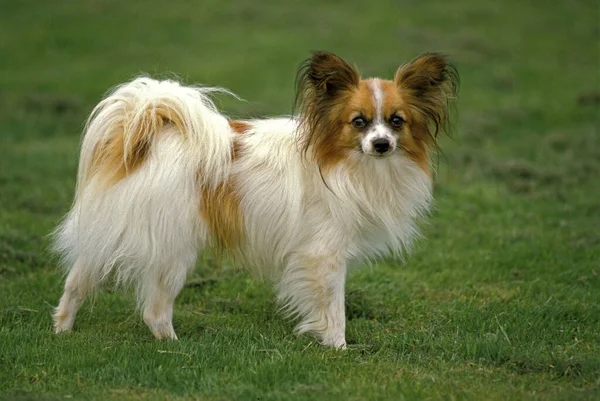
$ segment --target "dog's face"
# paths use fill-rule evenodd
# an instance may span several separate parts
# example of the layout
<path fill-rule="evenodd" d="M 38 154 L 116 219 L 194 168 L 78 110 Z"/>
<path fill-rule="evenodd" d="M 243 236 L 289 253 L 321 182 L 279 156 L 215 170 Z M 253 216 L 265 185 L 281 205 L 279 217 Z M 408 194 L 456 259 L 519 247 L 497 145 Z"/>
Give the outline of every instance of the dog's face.
<path fill-rule="evenodd" d="M 341 131 L 338 137 L 339 142 L 348 141 L 347 143 L 338 143 L 344 147 L 348 147 L 353 144 L 357 151 L 369 156 L 381 158 L 391 156 L 402 141 L 405 134 L 409 134 L 406 123 L 409 113 L 407 105 L 403 100 L 398 89 L 394 83 L 390 81 L 373 78 L 366 80 L 361 80 L 356 88 L 352 88 L 350 92 L 340 119 Z"/>
<path fill-rule="evenodd" d="M 443 130 L 448 119 L 448 101 L 457 94 L 458 76 L 455 70 L 444 57 L 436 54 L 425 55 L 399 68 L 393 81 L 374 78 L 362 80 L 356 69 L 338 57 L 330 53 L 319 52 L 306 62 L 300 71 L 298 99 L 301 105 L 301 116 L 304 132 L 306 150 L 310 148 L 321 166 L 336 164 L 354 153 L 381 159 L 400 153 L 408 156 L 424 168 L 428 169 L 428 148 L 434 144 L 439 130 Z"/>

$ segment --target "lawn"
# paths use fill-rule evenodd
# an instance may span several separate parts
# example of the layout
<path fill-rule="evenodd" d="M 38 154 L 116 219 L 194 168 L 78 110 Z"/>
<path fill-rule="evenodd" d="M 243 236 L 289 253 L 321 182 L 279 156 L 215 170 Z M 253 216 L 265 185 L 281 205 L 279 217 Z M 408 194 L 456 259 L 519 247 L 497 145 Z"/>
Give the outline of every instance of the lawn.
<path fill-rule="evenodd" d="M 0 17 L 0 399 L 57 399 L 342 400 L 463 399 L 492 400 L 521 399 L 600 400 L 600 22 L 598 1 L 473 0 L 304 2 L 256 1 L 49 1 L 2 1 Z M 131 293 L 108 288 L 83 305 L 72 334 L 57 336 L 52 333 L 51 313 L 62 292 L 62 277 L 48 249 L 48 234 L 69 207 L 74 191 L 79 137 L 87 114 L 108 88 L 142 73 L 229 88 L 248 101 L 223 98 L 218 102 L 229 115 L 242 118 L 292 113 L 295 71 L 299 63 L 317 48 L 332 51 L 357 64 L 364 75 L 391 77 L 398 65 L 426 51 L 439 51 L 451 55 L 461 75 L 459 118 L 452 138 L 443 139 L 437 163 L 435 208 L 423 230 L 424 238 L 404 261 L 386 261 L 352 272 L 347 283 L 348 351 L 321 348 L 312 337 L 292 335 L 293 323 L 278 315 L 269 283 L 257 281 L 231 264 L 205 254 L 176 303 L 174 322 L 180 342 L 156 342 L 135 309 Z"/>

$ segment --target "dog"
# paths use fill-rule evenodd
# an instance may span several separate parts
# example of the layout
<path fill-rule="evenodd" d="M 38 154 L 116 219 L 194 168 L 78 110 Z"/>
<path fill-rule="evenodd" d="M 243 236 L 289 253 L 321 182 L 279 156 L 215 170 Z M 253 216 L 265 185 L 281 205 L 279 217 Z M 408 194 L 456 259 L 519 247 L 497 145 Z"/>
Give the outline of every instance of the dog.
<path fill-rule="evenodd" d="M 402 255 L 417 235 L 417 221 L 426 215 L 432 201 L 432 176 L 431 155 L 437 148 L 438 134 L 447 132 L 459 86 L 459 74 L 445 55 L 427 53 L 398 68 L 393 80 L 361 78 L 356 68 L 330 52 L 316 52 L 299 67 L 294 116 L 237 121 L 222 114 L 211 100 L 211 94 L 223 88 L 187 87 L 175 81 L 141 77 L 117 87 L 95 107 L 87 122 L 82 140 L 75 198 L 72 208 L 53 233 L 54 250 L 60 255 L 67 272 L 64 292 L 53 316 L 55 333 L 71 331 L 80 303 L 109 277 L 119 284 L 133 284 L 142 317 L 157 339 L 177 339 L 172 323 L 173 304 L 200 252 L 214 247 L 224 251 L 259 276 L 273 280 L 281 310 L 298 321 L 295 333 L 312 333 L 325 346 L 345 348 L 345 283 L 348 263 L 373 260 L 386 255 Z"/>

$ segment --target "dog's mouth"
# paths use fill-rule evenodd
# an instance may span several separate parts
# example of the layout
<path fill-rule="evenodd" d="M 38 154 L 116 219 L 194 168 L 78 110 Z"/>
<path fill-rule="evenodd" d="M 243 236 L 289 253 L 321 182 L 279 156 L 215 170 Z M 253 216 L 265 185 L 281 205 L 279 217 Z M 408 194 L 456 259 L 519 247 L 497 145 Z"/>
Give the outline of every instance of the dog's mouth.
<path fill-rule="evenodd" d="M 361 146 L 358 150 L 364 155 L 372 157 L 376 159 L 383 159 L 387 158 L 391 156 L 395 153 L 397 149 L 395 148 L 391 148 L 385 152 L 367 151 L 365 151 Z"/>

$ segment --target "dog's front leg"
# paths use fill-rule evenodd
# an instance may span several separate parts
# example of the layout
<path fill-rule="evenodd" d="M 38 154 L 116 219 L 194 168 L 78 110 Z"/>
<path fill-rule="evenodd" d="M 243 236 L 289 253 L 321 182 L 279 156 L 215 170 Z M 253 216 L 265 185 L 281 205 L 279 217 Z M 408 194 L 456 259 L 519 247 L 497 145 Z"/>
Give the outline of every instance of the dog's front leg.
<path fill-rule="evenodd" d="M 339 348 L 346 348 L 345 331 L 345 292 L 346 262 L 340 257 L 326 256 L 322 257 L 312 256 L 303 256 L 292 259 L 288 264 L 279 285 L 279 299 L 284 309 L 293 316 L 297 316 L 302 319 L 296 328 L 297 333 L 311 332 L 317 336 L 323 345 Z"/>

